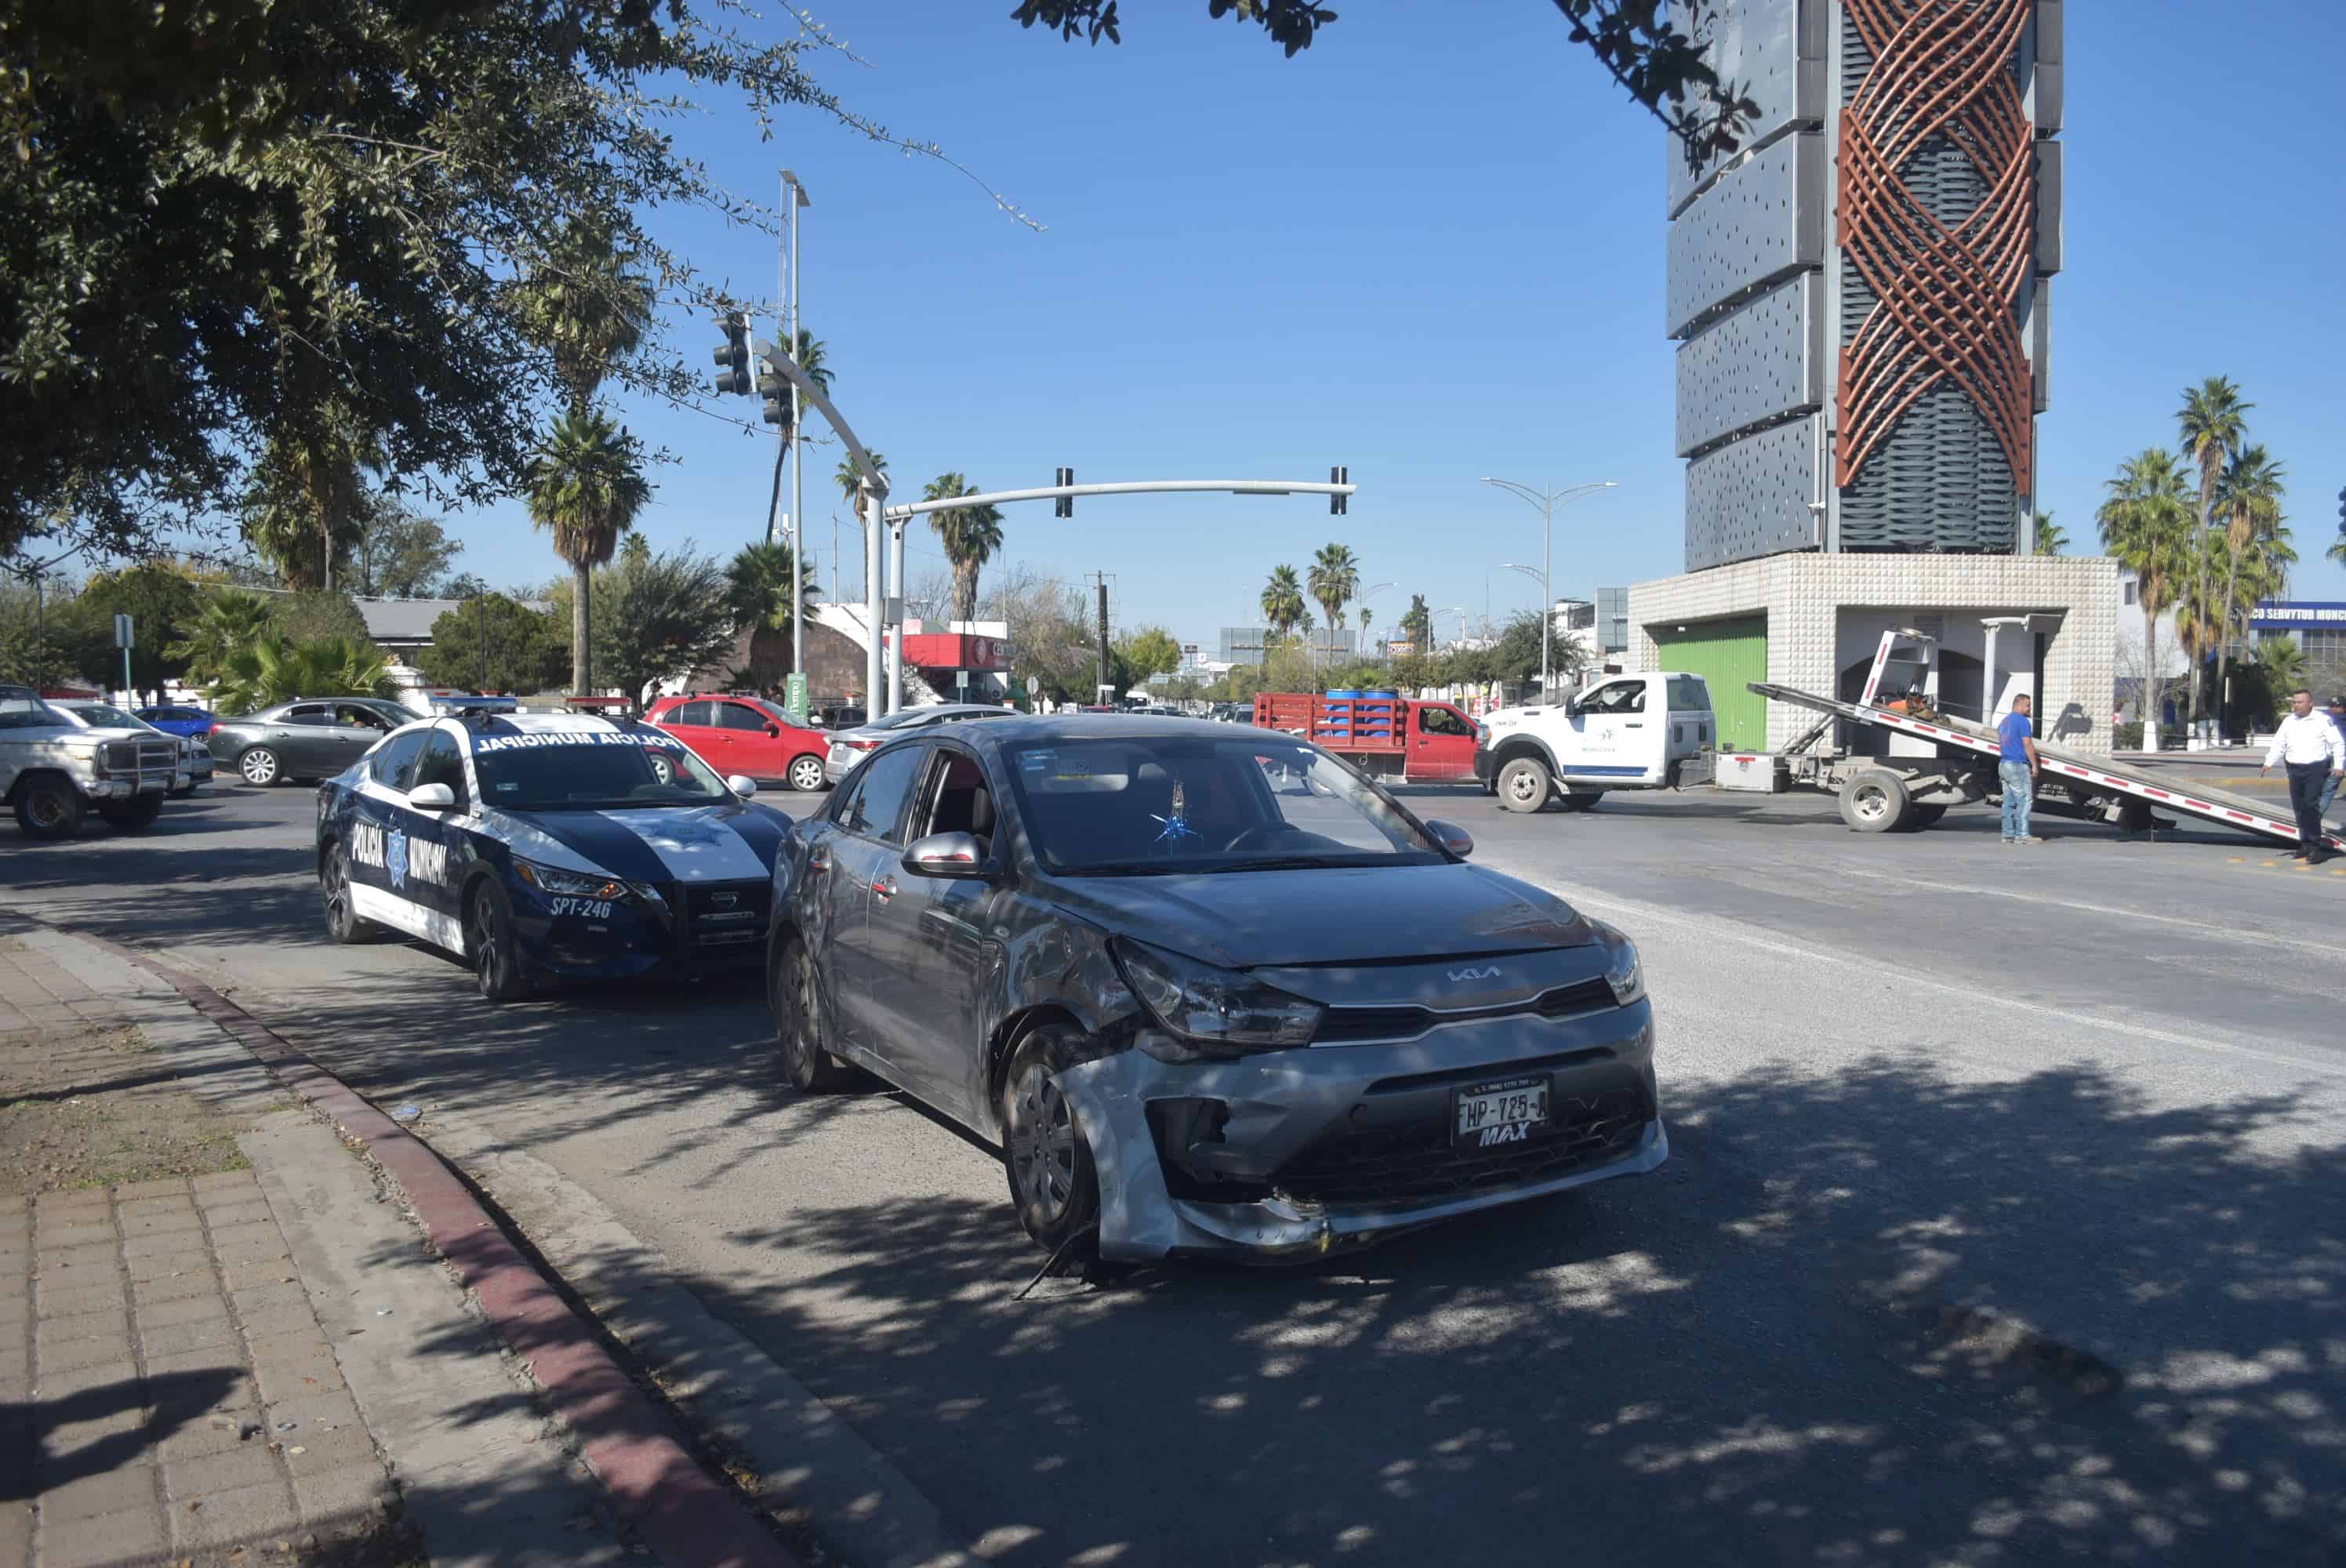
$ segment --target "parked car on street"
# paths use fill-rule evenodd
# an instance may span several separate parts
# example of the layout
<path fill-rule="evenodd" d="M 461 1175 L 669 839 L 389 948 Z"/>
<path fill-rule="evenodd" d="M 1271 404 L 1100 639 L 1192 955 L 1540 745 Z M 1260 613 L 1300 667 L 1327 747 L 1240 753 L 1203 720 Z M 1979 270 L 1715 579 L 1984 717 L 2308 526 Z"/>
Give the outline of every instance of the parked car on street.
<path fill-rule="evenodd" d="M 867 721 L 868 715 L 863 708 L 852 704 L 832 704 L 815 708 L 810 715 L 821 728 L 833 730 L 858 728 Z"/>
<path fill-rule="evenodd" d="M 26 686 L 0 686 L 0 797 L 13 809 L 21 830 L 31 839 L 63 839 L 78 832 L 89 809 L 117 830 L 137 832 L 152 824 L 179 774 L 179 741 L 145 728 L 123 729 L 92 727 L 64 712 Z"/>
<path fill-rule="evenodd" d="M 1327 696 L 1307 693 L 1261 693 L 1255 697 L 1250 721 L 1259 728 L 1286 731 L 1313 741 L 1376 779 L 1413 783 L 1455 781 L 1473 778 L 1479 728 L 1474 718 L 1450 702 L 1387 697 Z"/>
<path fill-rule="evenodd" d="M 138 718 L 167 733 L 184 737 L 199 738 L 207 735 L 217 720 L 217 716 L 193 705 L 180 704 L 142 708 L 136 710 Z"/>
<path fill-rule="evenodd" d="M 935 704 L 923 707 L 904 708 L 852 729 L 831 733 L 825 765 L 826 780 L 833 787 L 867 755 L 899 735 L 934 725 L 957 723 L 972 719 L 1018 718 L 1017 712 L 996 706 L 972 704 Z"/>
<path fill-rule="evenodd" d="M 773 870 L 794 829 L 782 814 L 749 802 L 757 787 L 748 777 L 720 778 L 673 735 L 641 722 L 582 715 L 484 716 L 423 719 L 403 727 L 318 789 L 317 863 L 328 933 L 336 942 L 358 942 L 383 927 L 420 938 L 468 962 L 481 994 L 493 1003 L 525 996 L 544 982 L 680 973 L 756 964 L 764 952 Z"/>
<path fill-rule="evenodd" d="M 169 794 L 174 799 L 185 799 L 213 779 L 215 762 L 202 739 L 182 734 L 174 734 L 127 710 L 103 701 L 80 699 L 51 700 L 51 706 L 88 728 L 141 730 L 168 736 L 178 748 L 178 763 Z"/>
<path fill-rule="evenodd" d="M 785 708 L 760 697 L 718 694 L 658 698 L 645 718 L 674 735 L 719 773 L 745 775 L 763 784 L 783 784 L 804 792 L 827 788 L 825 762 L 832 738 L 816 727 L 799 723 Z"/>
<path fill-rule="evenodd" d="M 250 715 L 219 719 L 205 738 L 215 761 L 234 770 L 248 784 L 265 789 L 284 780 L 301 781 L 328 778 L 349 767 L 388 733 L 415 720 L 417 714 L 395 702 L 364 697 L 298 698 Z"/>
<path fill-rule="evenodd" d="M 1473 840 L 1454 825 L 1418 820 L 1382 789 L 1310 742 L 1198 720 L 1072 717 L 926 728 L 889 741 L 801 830 L 778 869 L 769 976 L 781 1075 L 804 1092 L 839 1083 L 848 1064 L 867 1069 L 1001 1146 L 1018 1221 L 1042 1247 L 1135 1261 L 1199 1252 L 1300 1261 L 1447 1217 L 1656 1167 L 1668 1156 L 1653 1067 L 1654 1022 L 1636 948 L 1626 936 L 1542 890 L 1468 863 Z"/>

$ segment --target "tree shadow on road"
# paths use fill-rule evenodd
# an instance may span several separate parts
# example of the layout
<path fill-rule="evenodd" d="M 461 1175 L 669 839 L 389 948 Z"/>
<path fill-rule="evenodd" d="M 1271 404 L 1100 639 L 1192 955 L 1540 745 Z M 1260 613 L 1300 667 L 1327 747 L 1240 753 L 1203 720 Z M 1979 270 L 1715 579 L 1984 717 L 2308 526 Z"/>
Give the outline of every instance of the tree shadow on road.
<path fill-rule="evenodd" d="M 2288 1100 L 2159 1110 L 2092 1069 L 2052 1068 L 2018 1084 L 1961 1084 L 1923 1061 L 1881 1058 L 1831 1080 L 1780 1069 L 1699 1093 L 1679 1109 L 1677 1157 L 1656 1176 L 1474 1218 L 1298 1274 L 1174 1264 L 1106 1293 L 1057 1284 L 1023 1304 L 1010 1298 L 1037 1261 L 999 1205 L 829 1206 L 811 1192 L 788 1221 L 736 1237 L 773 1261 L 691 1283 L 914 1477 L 969 1537 L 1002 1531 L 999 1563 L 1057 1563 L 1089 1551 L 1121 1563 L 1361 1560 L 1554 1563 L 1562 1548 L 1649 1562 L 2336 1561 L 2341 1541 L 2346 1162 L 2335 1149 L 2291 1148 Z"/>

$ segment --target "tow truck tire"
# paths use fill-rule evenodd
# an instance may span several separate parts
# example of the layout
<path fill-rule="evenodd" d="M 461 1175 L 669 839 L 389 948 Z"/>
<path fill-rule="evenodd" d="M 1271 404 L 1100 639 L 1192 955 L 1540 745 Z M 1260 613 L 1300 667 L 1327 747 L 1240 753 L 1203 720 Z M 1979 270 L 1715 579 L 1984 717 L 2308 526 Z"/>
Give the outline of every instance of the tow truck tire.
<path fill-rule="evenodd" d="M 1585 812 L 1594 809 L 1606 792 L 1603 790 L 1566 790 L 1561 797 L 1561 805 L 1566 811 Z"/>
<path fill-rule="evenodd" d="M 98 814 L 107 824 L 117 830 L 133 832 L 144 830 L 154 823 L 162 809 L 163 794 L 158 791 L 140 794 L 120 803 L 106 803 L 98 807 Z"/>
<path fill-rule="evenodd" d="M 823 1093 L 841 1087 L 850 1078 L 850 1067 L 822 1046 L 827 1016 L 811 955 L 801 939 L 793 935 L 783 943 L 769 978 L 770 1012 L 775 1021 L 777 1054 L 784 1082 L 800 1094 Z"/>
<path fill-rule="evenodd" d="M 1503 765 L 1497 775 L 1497 797 L 1502 807 L 1510 811 L 1527 814 L 1539 811 L 1546 805 L 1556 788 L 1552 775 L 1542 762 L 1532 757 L 1519 757 Z"/>
<path fill-rule="evenodd" d="M 1932 827 L 1943 818 L 1948 808 L 1942 804 L 1915 804 L 1911 806 L 1907 820 L 1907 825 L 1911 830 L 1919 830 Z"/>
<path fill-rule="evenodd" d="M 1912 809 L 1910 794 L 1903 780 L 1886 769 L 1866 768 L 1852 775 L 1840 795 L 1840 809 L 1846 824 L 1855 831 L 1874 833 L 1891 831 L 1904 823 Z"/>
<path fill-rule="evenodd" d="M 1004 1077 L 997 1105 L 1006 1175 L 1021 1226 L 1038 1247 L 1087 1262 L 1096 1256 L 1101 1205 L 1096 1170 L 1086 1139 L 1058 1082 L 1058 1074 L 1086 1061 L 1080 1033 L 1069 1023 L 1046 1023 L 1028 1033 L 1014 1053 Z"/>
<path fill-rule="evenodd" d="M 62 840 L 77 834 L 82 827 L 86 805 L 80 793 L 68 778 L 56 773 L 35 773 L 21 779 L 15 793 L 14 809 L 19 827 L 27 838 L 38 840 Z"/>

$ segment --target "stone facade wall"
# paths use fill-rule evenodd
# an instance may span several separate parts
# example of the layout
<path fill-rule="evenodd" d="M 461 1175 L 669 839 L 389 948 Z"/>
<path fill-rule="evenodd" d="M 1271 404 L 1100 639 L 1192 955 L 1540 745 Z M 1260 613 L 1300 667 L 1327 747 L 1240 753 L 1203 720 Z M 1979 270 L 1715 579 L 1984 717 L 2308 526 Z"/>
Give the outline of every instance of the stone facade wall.
<path fill-rule="evenodd" d="M 2062 624 L 2048 638 L 2040 717 L 2049 736 L 2057 725 L 2062 746 L 2105 754 L 2110 749 L 2119 597 L 2116 564 L 2105 557 L 1810 553 L 1770 556 L 1634 585 L 1628 590 L 1629 668 L 1659 668 L 1654 629 L 1760 613 L 1767 615 L 1770 681 L 1831 695 L 1841 663 L 1841 614 L 1852 610 L 1895 612 L 1908 618 L 2029 613 L 2059 615 Z M 1770 702 L 1767 727 L 1770 748 L 1785 746 L 1817 717 L 1808 709 Z M 1999 662 L 2020 657 L 2006 645 Z"/>

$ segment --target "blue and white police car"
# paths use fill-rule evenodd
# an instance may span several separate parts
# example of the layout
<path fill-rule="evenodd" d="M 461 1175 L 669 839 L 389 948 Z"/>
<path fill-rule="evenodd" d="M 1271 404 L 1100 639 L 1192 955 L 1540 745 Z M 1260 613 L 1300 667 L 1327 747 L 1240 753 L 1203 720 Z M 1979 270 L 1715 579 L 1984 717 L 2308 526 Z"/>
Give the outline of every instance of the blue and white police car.
<path fill-rule="evenodd" d="M 786 816 L 750 803 L 752 780 L 720 778 L 673 737 L 635 722 L 585 716 L 502 716 L 478 711 L 403 726 L 318 790 L 317 864 L 329 934 L 338 942 L 362 942 L 385 928 L 422 939 L 469 962 L 483 996 L 495 1003 L 525 995 L 544 981 L 695 972 L 761 960 L 775 861 L 794 830 Z"/>

